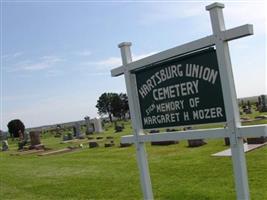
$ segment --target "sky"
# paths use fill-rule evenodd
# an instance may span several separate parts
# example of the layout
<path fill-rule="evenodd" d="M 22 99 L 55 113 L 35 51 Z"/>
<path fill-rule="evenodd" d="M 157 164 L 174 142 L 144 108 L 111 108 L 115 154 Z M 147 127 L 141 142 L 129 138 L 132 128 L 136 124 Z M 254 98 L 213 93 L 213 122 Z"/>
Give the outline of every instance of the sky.
<path fill-rule="evenodd" d="M 110 70 L 122 65 L 118 44 L 125 41 L 132 42 L 133 61 L 212 34 L 209 13 L 205 10 L 205 6 L 211 4 L 211 1 L 44 1 L 29 1 L 1 0 L 1 120 L 0 129 L 7 130 L 6 126 L 9 121 L 17 118 L 22 120 L 26 127 L 31 127 L 80 120 L 86 116 L 99 117 L 95 105 L 100 95 L 105 92 L 126 93 L 124 77 L 111 77 Z M 266 94 L 266 6 L 264 1 L 219 1 L 225 4 L 224 12 L 225 22 L 227 29 L 246 24 L 254 24 L 254 35 L 229 42 L 230 51 L 237 94 L 238 97 L 257 96 L 261 94 Z"/>

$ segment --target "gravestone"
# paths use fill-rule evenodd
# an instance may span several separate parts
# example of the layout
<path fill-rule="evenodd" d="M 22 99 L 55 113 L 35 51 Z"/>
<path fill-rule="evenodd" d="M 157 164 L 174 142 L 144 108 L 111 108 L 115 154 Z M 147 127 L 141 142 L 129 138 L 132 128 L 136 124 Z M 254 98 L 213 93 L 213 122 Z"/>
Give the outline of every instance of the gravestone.
<path fill-rule="evenodd" d="M 73 140 L 73 134 L 71 133 L 67 133 L 67 135 L 63 135 L 63 141 Z"/>
<path fill-rule="evenodd" d="M 229 146 L 230 145 L 230 141 L 229 137 L 225 137 L 227 138 L 224 138 L 225 146 Z"/>
<path fill-rule="evenodd" d="M 160 133 L 160 130 L 152 129 L 154 130 L 150 130 L 149 133 L 152 134 L 156 133 Z"/>
<path fill-rule="evenodd" d="M 74 126 L 72 127 L 73 131 L 73 136 L 76 137 L 76 135 L 77 129 L 76 131 L 76 126 Z"/>
<path fill-rule="evenodd" d="M 192 139 L 188 140 L 188 147 L 197 147 L 202 146 L 206 144 L 208 144 L 202 139 Z M 189 130 L 193 130 L 193 128 L 191 127 L 186 127 L 185 126 L 184 131 Z"/>
<path fill-rule="evenodd" d="M 103 132 L 102 124 L 101 119 L 97 118 L 95 118 L 91 121 L 93 122 L 94 130 L 96 133 L 100 133 Z"/>
<path fill-rule="evenodd" d="M 123 128 L 124 130 L 124 125 L 123 124 L 119 125 L 121 124 L 118 124 L 115 120 L 114 127 L 116 134 L 118 132 L 122 132 Z"/>
<path fill-rule="evenodd" d="M 61 127 L 62 126 L 58 125 L 56 127 L 56 132 L 55 137 L 61 137 Z"/>
<path fill-rule="evenodd" d="M 89 142 L 89 148 L 94 148 L 99 147 L 99 144 L 96 142 Z"/>
<path fill-rule="evenodd" d="M 37 131 L 37 130 L 35 131 L 30 131 L 30 145 L 29 149 L 44 149 L 44 145 L 42 143 L 41 145 L 40 135 L 41 131 Z"/>
<path fill-rule="evenodd" d="M 7 140 L 3 140 L 2 143 L 2 151 L 7 151 L 9 148 L 8 141 Z"/>
<path fill-rule="evenodd" d="M 86 132 L 87 135 L 93 134 L 94 133 L 94 129 L 95 128 L 92 127 L 88 128 L 88 130 Z"/>
<path fill-rule="evenodd" d="M 168 128 L 167 127 L 166 132 L 175 132 L 179 130 L 176 129 L 172 129 Z"/>
<path fill-rule="evenodd" d="M 114 143 L 106 143 L 105 142 L 104 147 L 111 147 L 115 145 Z"/>
<path fill-rule="evenodd" d="M 120 147 L 122 148 L 126 147 L 129 147 L 133 145 L 132 143 L 120 143 Z"/>
<path fill-rule="evenodd" d="M 86 135 L 93 134 L 94 129 L 93 128 L 90 122 L 90 118 L 91 117 L 88 116 L 84 117 L 86 125 Z"/>
<path fill-rule="evenodd" d="M 247 106 L 244 106 L 243 111 L 245 114 L 252 114 L 252 110 L 251 107 Z"/>
<path fill-rule="evenodd" d="M 229 137 L 226 137 L 224 138 L 225 146 L 229 146 L 230 145 L 230 141 Z M 246 143 L 247 141 L 244 137 L 243 139 L 243 143 Z"/>
<path fill-rule="evenodd" d="M 18 150 L 23 150 L 26 145 L 28 144 L 28 140 L 27 133 L 26 132 L 22 132 L 20 129 L 18 132 L 19 137 L 18 146 Z"/>
<path fill-rule="evenodd" d="M 262 144 L 266 142 L 267 142 L 267 137 L 261 136 L 263 137 L 251 138 L 247 138 L 247 143 L 250 144 Z"/>
<path fill-rule="evenodd" d="M 73 138 L 73 137 L 72 133 L 68 133 L 67 136 L 68 136 L 68 140 L 72 140 Z"/>
<path fill-rule="evenodd" d="M 2 144 L 2 149 L 0 150 L 4 151 L 7 151 L 9 146 L 8 147 L 7 134 L 0 130 L 0 141 Z"/>
<path fill-rule="evenodd" d="M 267 95 L 260 95 L 258 99 L 258 108 L 259 112 L 267 112 Z"/>
<path fill-rule="evenodd" d="M 207 144 L 203 139 L 191 139 L 193 140 L 188 140 L 188 147 L 199 147 L 204 145 Z"/>
<path fill-rule="evenodd" d="M 73 130 L 74 130 L 74 136 L 78 139 L 80 136 L 81 132 L 80 128 L 80 124 L 79 123 L 75 123 Z"/>
<path fill-rule="evenodd" d="M 4 133 L 1 129 L 0 132 L 0 141 L 4 140 L 5 138 L 4 137 Z"/>
<path fill-rule="evenodd" d="M 68 135 L 63 135 L 63 141 L 67 141 L 68 139 Z"/>
<path fill-rule="evenodd" d="M 255 119 L 262 120 L 263 119 L 267 119 L 267 115 L 258 115 L 260 116 L 256 116 Z"/>

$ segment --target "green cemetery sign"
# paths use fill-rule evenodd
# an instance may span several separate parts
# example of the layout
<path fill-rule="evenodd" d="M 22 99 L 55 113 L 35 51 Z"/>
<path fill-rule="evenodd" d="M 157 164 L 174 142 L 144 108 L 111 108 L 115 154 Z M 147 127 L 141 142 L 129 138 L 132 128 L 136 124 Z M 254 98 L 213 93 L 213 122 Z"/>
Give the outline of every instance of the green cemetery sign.
<path fill-rule="evenodd" d="M 147 129 L 163 127 L 170 127 L 186 125 L 201 124 L 220 122 L 225 122 L 226 120 L 220 77 L 215 49 L 211 48 L 180 57 L 178 57 L 148 66 L 143 69 L 133 72 L 136 74 L 137 88 L 139 99 L 143 128 Z"/>
<path fill-rule="evenodd" d="M 248 126 L 244 127 L 240 126 L 239 111 L 237 103 L 230 56 L 228 45 L 228 41 L 251 35 L 253 35 L 253 26 L 248 24 L 226 30 L 222 10 L 225 6 L 220 3 L 214 3 L 205 7 L 210 13 L 211 22 L 213 33 L 210 35 L 179 46 L 174 47 L 142 59 L 132 62 L 131 43 L 125 42 L 119 44 L 123 65 L 111 70 L 112 76 L 118 76 L 124 73 L 127 92 L 129 99 L 129 105 L 133 130 L 133 135 L 123 136 L 121 140 L 121 144 L 134 143 L 136 146 L 137 161 L 140 171 L 140 178 L 144 199 L 154 199 L 145 147 L 145 142 L 150 142 L 215 138 L 222 138 L 229 137 L 230 141 L 235 182 L 236 199 L 250 199 L 245 155 L 244 148 L 243 138 L 250 137 L 267 137 L 267 125 Z M 217 122 L 227 122 L 227 128 L 208 129 L 189 131 L 175 131 L 171 133 L 149 134 L 144 134 L 143 129 L 148 129 L 164 127 L 183 126 Z M 216 50 L 212 48 L 206 48 L 215 46 Z"/>

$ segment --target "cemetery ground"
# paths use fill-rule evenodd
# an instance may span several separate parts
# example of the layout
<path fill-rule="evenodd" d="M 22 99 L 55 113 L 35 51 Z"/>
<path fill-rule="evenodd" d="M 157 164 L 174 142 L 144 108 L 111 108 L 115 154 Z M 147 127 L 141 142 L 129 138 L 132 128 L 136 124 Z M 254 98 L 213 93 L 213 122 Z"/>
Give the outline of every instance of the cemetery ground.
<path fill-rule="evenodd" d="M 98 148 L 88 148 L 88 139 L 82 140 L 78 143 L 72 143 L 60 144 L 63 138 L 56 138 L 50 133 L 45 133 L 41 138 L 42 143 L 48 148 L 57 149 L 61 149 L 70 145 L 77 146 L 81 143 L 84 143 L 83 148 L 76 151 L 63 154 L 44 156 L 37 156 L 36 154 L 13 156 L 9 154 L 16 152 L 17 144 L 9 139 L 10 151 L 0 153 L 0 174 L 1 178 L 0 193 L 0 199 L 48 199 L 52 200 L 65 199 L 123 199 L 142 199 L 134 145 L 123 148 L 119 148 L 120 136 L 131 134 L 131 128 L 130 121 L 124 123 L 126 128 L 121 132 L 115 133 L 113 124 L 106 125 L 104 133 L 91 135 L 95 138 L 101 136 L 105 138 L 108 136 L 114 137 L 115 146 L 106 148 L 104 146 L 105 141 L 102 139 Z M 211 154 L 229 148 L 224 143 L 223 139 L 218 139 L 214 140 L 204 140 L 209 144 L 199 147 L 189 149 L 187 141 L 181 141 L 177 144 L 166 146 L 156 146 L 146 145 L 151 177 L 153 185 L 153 190 L 155 199 L 167 199 L 172 200 L 177 199 L 220 200 L 230 200 L 235 198 L 234 184 L 232 170 L 232 162 L 230 157 L 212 157 Z M 246 153 L 251 199 L 256 200 L 260 200 L 267 199 L 267 147 L 265 147 Z M 243 123 L 243 125 L 260 124 L 267 124 L 267 119 Z M 219 125 L 215 125 L 205 126 L 204 125 L 198 128 L 216 127 Z M 267 113 L 262 113 L 259 115 L 267 115 Z M 251 115 L 242 116 L 242 117 L 253 116 Z M 255 118 L 255 111 L 253 114 Z"/>

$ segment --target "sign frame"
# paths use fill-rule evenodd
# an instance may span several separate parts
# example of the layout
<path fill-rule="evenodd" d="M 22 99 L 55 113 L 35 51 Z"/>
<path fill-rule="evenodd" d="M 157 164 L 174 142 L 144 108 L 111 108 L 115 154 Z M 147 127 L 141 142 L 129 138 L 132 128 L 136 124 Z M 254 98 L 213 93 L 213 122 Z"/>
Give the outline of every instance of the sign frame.
<path fill-rule="evenodd" d="M 144 199 L 149 200 L 153 199 L 153 195 L 145 146 L 145 142 L 180 140 L 194 139 L 217 138 L 229 137 L 231 150 L 237 200 L 249 200 L 250 198 L 246 163 L 243 140 L 244 137 L 258 137 L 263 136 L 267 137 L 267 125 L 259 125 L 242 127 L 240 120 L 232 69 L 228 44 L 228 41 L 251 35 L 253 35 L 253 26 L 248 24 L 227 30 L 225 28 L 223 13 L 224 4 L 218 3 L 214 3 L 205 7 L 209 11 L 212 26 L 213 34 L 211 35 L 173 48 L 133 62 L 130 48 L 131 42 L 124 42 L 118 45 L 121 51 L 122 61 L 123 65 L 110 71 L 112 76 L 118 76 L 124 74 L 126 85 L 133 130 L 133 135 L 127 136 L 122 136 L 121 143 L 135 143 L 137 159 L 140 175 L 141 185 L 144 197 Z M 148 65 L 154 63 L 179 55 L 181 55 L 211 46 L 215 46 L 217 51 L 217 56 L 220 74 L 223 79 L 221 79 L 227 122 L 227 128 L 199 130 L 164 133 L 146 135 L 142 129 L 140 109 L 136 84 L 136 78 L 133 71 Z"/>

